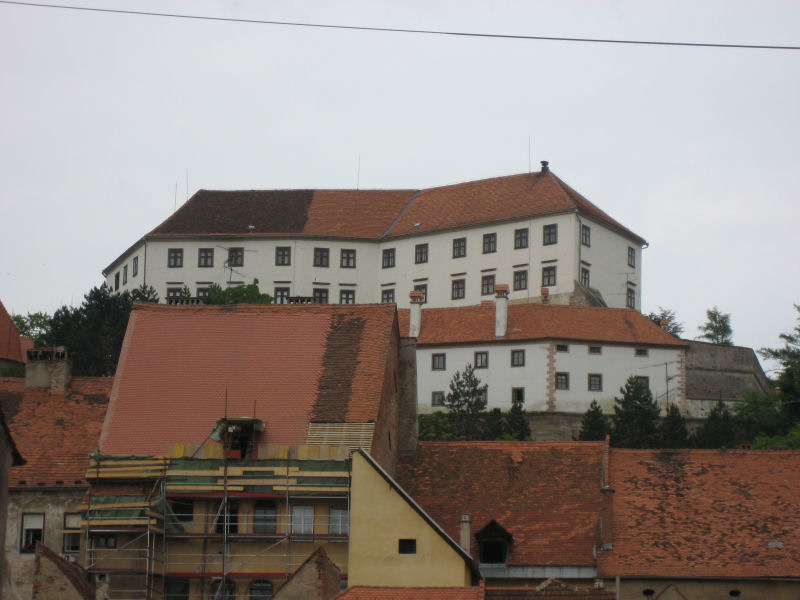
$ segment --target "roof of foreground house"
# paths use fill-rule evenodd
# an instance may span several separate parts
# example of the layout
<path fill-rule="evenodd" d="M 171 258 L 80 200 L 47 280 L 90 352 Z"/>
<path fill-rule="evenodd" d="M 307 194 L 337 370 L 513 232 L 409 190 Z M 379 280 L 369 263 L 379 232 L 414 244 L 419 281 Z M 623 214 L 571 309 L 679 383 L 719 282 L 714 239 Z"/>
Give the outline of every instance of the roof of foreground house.
<path fill-rule="evenodd" d="M 398 587 L 364 586 L 351 586 L 333 598 L 336 600 L 484 600 L 483 586 L 473 587 Z"/>
<path fill-rule="evenodd" d="M 101 451 L 108 454 L 162 454 L 174 443 L 200 444 L 207 438 L 221 417 L 255 417 L 266 422 L 265 442 L 290 445 L 305 444 L 310 423 L 371 423 L 377 419 L 383 381 L 396 324 L 395 305 L 275 305 L 175 306 L 138 303 L 132 311 L 120 357 L 109 407 L 100 442 Z"/>
<path fill-rule="evenodd" d="M 488 302 L 472 306 L 422 309 L 421 328 L 417 343 L 421 345 L 435 345 L 533 340 L 557 340 L 679 347 L 685 347 L 687 343 L 667 333 L 647 317 L 635 310 L 599 307 L 569 306 L 536 303 L 512 304 L 508 306 L 507 335 L 501 339 L 495 336 L 495 303 Z M 398 310 L 399 327 L 402 334 L 407 334 L 409 325 L 409 309 Z"/>
<path fill-rule="evenodd" d="M 11 468 L 8 487 L 17 489 L 88 487 L 84 477 L 89 461 L 88 456 L 97 446 L 112 386 L 112 378 L 74 377 L 66 393 L 51 392 L 48 388 L 24 388 L 24 378 L 0 378 L 0 404 L 17 447 L 27 464 Z"/>
<path fill-rule="evenodd" d="M 603 442 L 421 442 L 416 453 L 400 454 L 396 479 L 414 500 L 454 539 L 459 539 L 461 514 L 469 514 L 471 519 L 471 556 L 479 556 L 474 535 L 494 520 L 512 536 L 514 541 L 508 557 L 508 566 L 594 566 L 593 549 L 599 543 L 602 500 L 600 489 Z"/>
<path fill-rule="evenodd" d="M 0 360 L 6 360 L 21 363 L 25 362 L 24 356 L 22 350 L 20 334 L 1 301 L 0 302 Z"/>
<path fill-rule="evenodd" d="M 425 189 L 375 190 L 199 190 L 177 211 L 145 236 L 149 239 L 200 236 L 241 237 L 261 236 L 314 237 L 370 240 L 374 241 L 486 224 L 512 221 L 552 214 L 578 212 L 583 216 L 604 224 L 640 245 L 645 244 L 645 240 L 622 225 L 574 190 L 547 169 L 541 172 L 504 176 Z M 111 271 L 116 260 L 104 270 Z"/>
<path fill-rule="evenodd" d="M 800 451 L 654 450 L 614 450 L 611 455 L 610 483 L 613 489 L 614 536 L 613 550 L 601 552 L 597 562 L 600 576 L 644 577 L 668 574 L 672 577 L 726 577 L 747 578 L 770 577 L 800 577 L 800 464 Z"/>

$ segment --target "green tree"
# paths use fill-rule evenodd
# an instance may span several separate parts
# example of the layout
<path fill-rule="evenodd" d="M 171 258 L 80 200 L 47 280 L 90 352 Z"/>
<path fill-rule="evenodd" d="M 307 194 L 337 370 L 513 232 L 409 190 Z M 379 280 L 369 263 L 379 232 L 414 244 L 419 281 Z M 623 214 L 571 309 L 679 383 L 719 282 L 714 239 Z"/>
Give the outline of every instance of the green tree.
<path fill-rule="evenodd" d="M 514 439 L 522 441 L 529 440 L 531 436 L 531 432 L 530 425 L 523 407 L 524 400 L 515 396 L 512 400 L 512 404 L 511 408 L 505 417 L 506 433 Z"/>
<path fill-rule="evenodd" d="M 487 405 L 487 385 L 481 385 L 480 379 L 474 374 L 474 369 L 471 364 L 467 364 L 463 372 L 456 371 L 449 385 L 449 390 L 443 405 L 448 409 L 450 418 L 454 428 L 456 438 L 460 440 L 478 440 L 483 439 L 483 414 Z"/>
<path fill-rule="evenodd" d="M 777 389 L 786 410 L 796 422 L 800 420 L 800 305 L 795 304 L 795 308 L 798 313 L 798 322 L 793 331 L 780 334 L 780 338 L 785 342 L 782 348 L 760 348 L 759 353 L 762 357 L 778 361 L 782 367 L 777 379 Z"/>
<path fill-rule="evenodd" d="M 685 448 L 689 446 L 689 435 L 685 419 L 676 404 L 670 404 L 665 417 L 659 424 L 659 429 L 660 447 L 665 448 Z"/>
<path fill-rule="evenodd" d="M 702 325 L 697 328 L 702 332 L 698 339 L 705 339 L 715 344 L 724 345 L 732 345 L 732 335 L 733 331 L 730 322 L 730 314 L 721 312 L 716 305 L 711 309 L 706 310 L 707 321 Z"/>
<path fill-rule="evenodd" d="M 733 413 L 743 440 L 752 441 L 759 435 L 768 436 L 778 436 L 783 435 L 791 429 L 793 422 L 790 414 L 786 411 L 780 394 L 773 390 L 764 394 L 753 392 L 746 394 L 745 399 L 735 406 Z"/>
<path fill-rule="evenodd" d="M 440 411 L 437 411 L 431 414 L 423 414 L 419 416 L 419 429 L 418 436 L 421 441 L 448 441 L 455 440 L 455 435 L 452 424 L 447 415 Z"/>
<path fill-rule="evenodd" d="M 641 380 L 631 375 L 620 390 L 622 398 L 615 398 L 614 430 L 612 434 L 612 442 L 615 447 L 628 448 L 652 448 L 658 445 L 659 416 L 660 412 L 647 385 Z"/>
<path fill-rule="evenodd" d="M 680 337 L 684 330 L 684 324 L 678 321 L 675 311 L 658 306 L 658 312 L 649 312 L 648 316 L 652 321 L 676 338 L 680 338 Z M 663 321 L 667 324 L 662 325 Z"/>
<path fill-rule="evenodd" d="M 12 314 L 11 317 L 21 336 L 28 337 L 33 338 L 34 346 L 38 347 L 44 345 L 47 338 L 50 332 L 50 328 L 51 315 L 44 312 L 37 312 L 33 313 L 28 313 L 24 316 L 19 314 Z"/>
<path fill-rule="evenodd" d="M 596 400 L 592 400 L 589 408 L 584 414 L 581 421 L 581 427 L 578 439 L 582 441 L 600 441 L 604 440 L 607 434 L 611 433 L 611 428 L 608 421 L 608 417 L 604 415 L 603 410 Z"/>
<path fill-rule="evenodd" d="M 142 283 L 138 288 L 134 288 L 130 293 L 133 302 L 146 303 L 158 303 L 159 299 L 158 295 L 154 287 Z"/>
<path fill-rule="evenodd" d="M 271 304 L 274 298 L 268 294 L 260 292 L 258 285 L 258 279 L 254 279 L 252 284 L 242 285 L 224 289 L 216 284 L 209 285 L 209 294 L 206 300 L 206 304 L 218 305 L 237 304 L 241 303 L 254 304 Z"/>
<path fill-rule="evenodd" d="M 692 437 L 694 445 L 699 448 L 726 448 L 735 445 L 737 434 L 737 428 L 733 417 L 726 404 L 720 400 L 711 411 L 706 419 L 695 431 Z"/>
<path fill-rule="evenodd" d="M 761 435 L 757 436 L 753 442 L 753 449 L 785 448 L 800 449 L 800 424 L 796 424 L 785 436 L 769 436 Z"/>
<path fill-rule="evenodd" d="M 505 416 L 499 408 L 494 408 L 483 414 L 483 439 L 490 440 L 509 440 L 514 438 L 508 434 L 506 420 Z"/>

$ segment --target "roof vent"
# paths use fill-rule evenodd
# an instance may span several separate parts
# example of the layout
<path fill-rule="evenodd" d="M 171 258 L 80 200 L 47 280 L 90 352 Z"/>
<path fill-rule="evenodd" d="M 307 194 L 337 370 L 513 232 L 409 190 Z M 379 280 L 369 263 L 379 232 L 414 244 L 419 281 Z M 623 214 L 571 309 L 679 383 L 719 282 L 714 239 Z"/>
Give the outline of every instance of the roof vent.
<path fill-rule="evenodd" d="M 549 172 L 549 161 L 543 160 L 545 161 L 540 161 L 541 165 L 541 174 L 545 174 Z"/>
<path fill-rule="evenodd" d="M 251 224 L 252 225 L 248 225 L 248 229 L 251 234 L 254 231 L 255 227 L 255 226 Z"/>

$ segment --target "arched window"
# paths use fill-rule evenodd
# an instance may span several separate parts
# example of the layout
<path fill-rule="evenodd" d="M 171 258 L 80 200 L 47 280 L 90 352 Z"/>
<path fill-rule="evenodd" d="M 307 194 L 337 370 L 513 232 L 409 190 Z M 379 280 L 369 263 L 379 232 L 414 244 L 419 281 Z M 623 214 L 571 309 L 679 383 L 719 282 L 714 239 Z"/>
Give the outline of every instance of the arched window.
<path fill-rule="evenodd" d="M 268 534 L 272 534 L 276 532 L 277 515 L 275 502 L 271 501 L 260 501 L 255 504 L 253 519 L 254 517 L 254 533 Z"/>
<path fill-rule="evenodd" d="M 259 600 L 269 598 L 271 598 L 273 594 L 273 585 L 271 581 L 264 579 L 257 579 L 252 582 L 250 586 L 249 596 L 250 600 Z"/>

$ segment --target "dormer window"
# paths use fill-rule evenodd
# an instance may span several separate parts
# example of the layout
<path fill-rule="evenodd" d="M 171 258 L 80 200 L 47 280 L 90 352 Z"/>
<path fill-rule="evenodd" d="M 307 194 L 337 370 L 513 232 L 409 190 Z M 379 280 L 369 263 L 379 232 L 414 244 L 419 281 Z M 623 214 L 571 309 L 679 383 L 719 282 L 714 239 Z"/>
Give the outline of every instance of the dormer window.
<path fill-rule="evenodd" d="M 478 543 L 479 549 L 479 559 L 481 564 L 506 564 L 513 542 L 513 536 L 493 519 L 492 521 L 481 530 L 475 534 L 475 538 Z"/>

